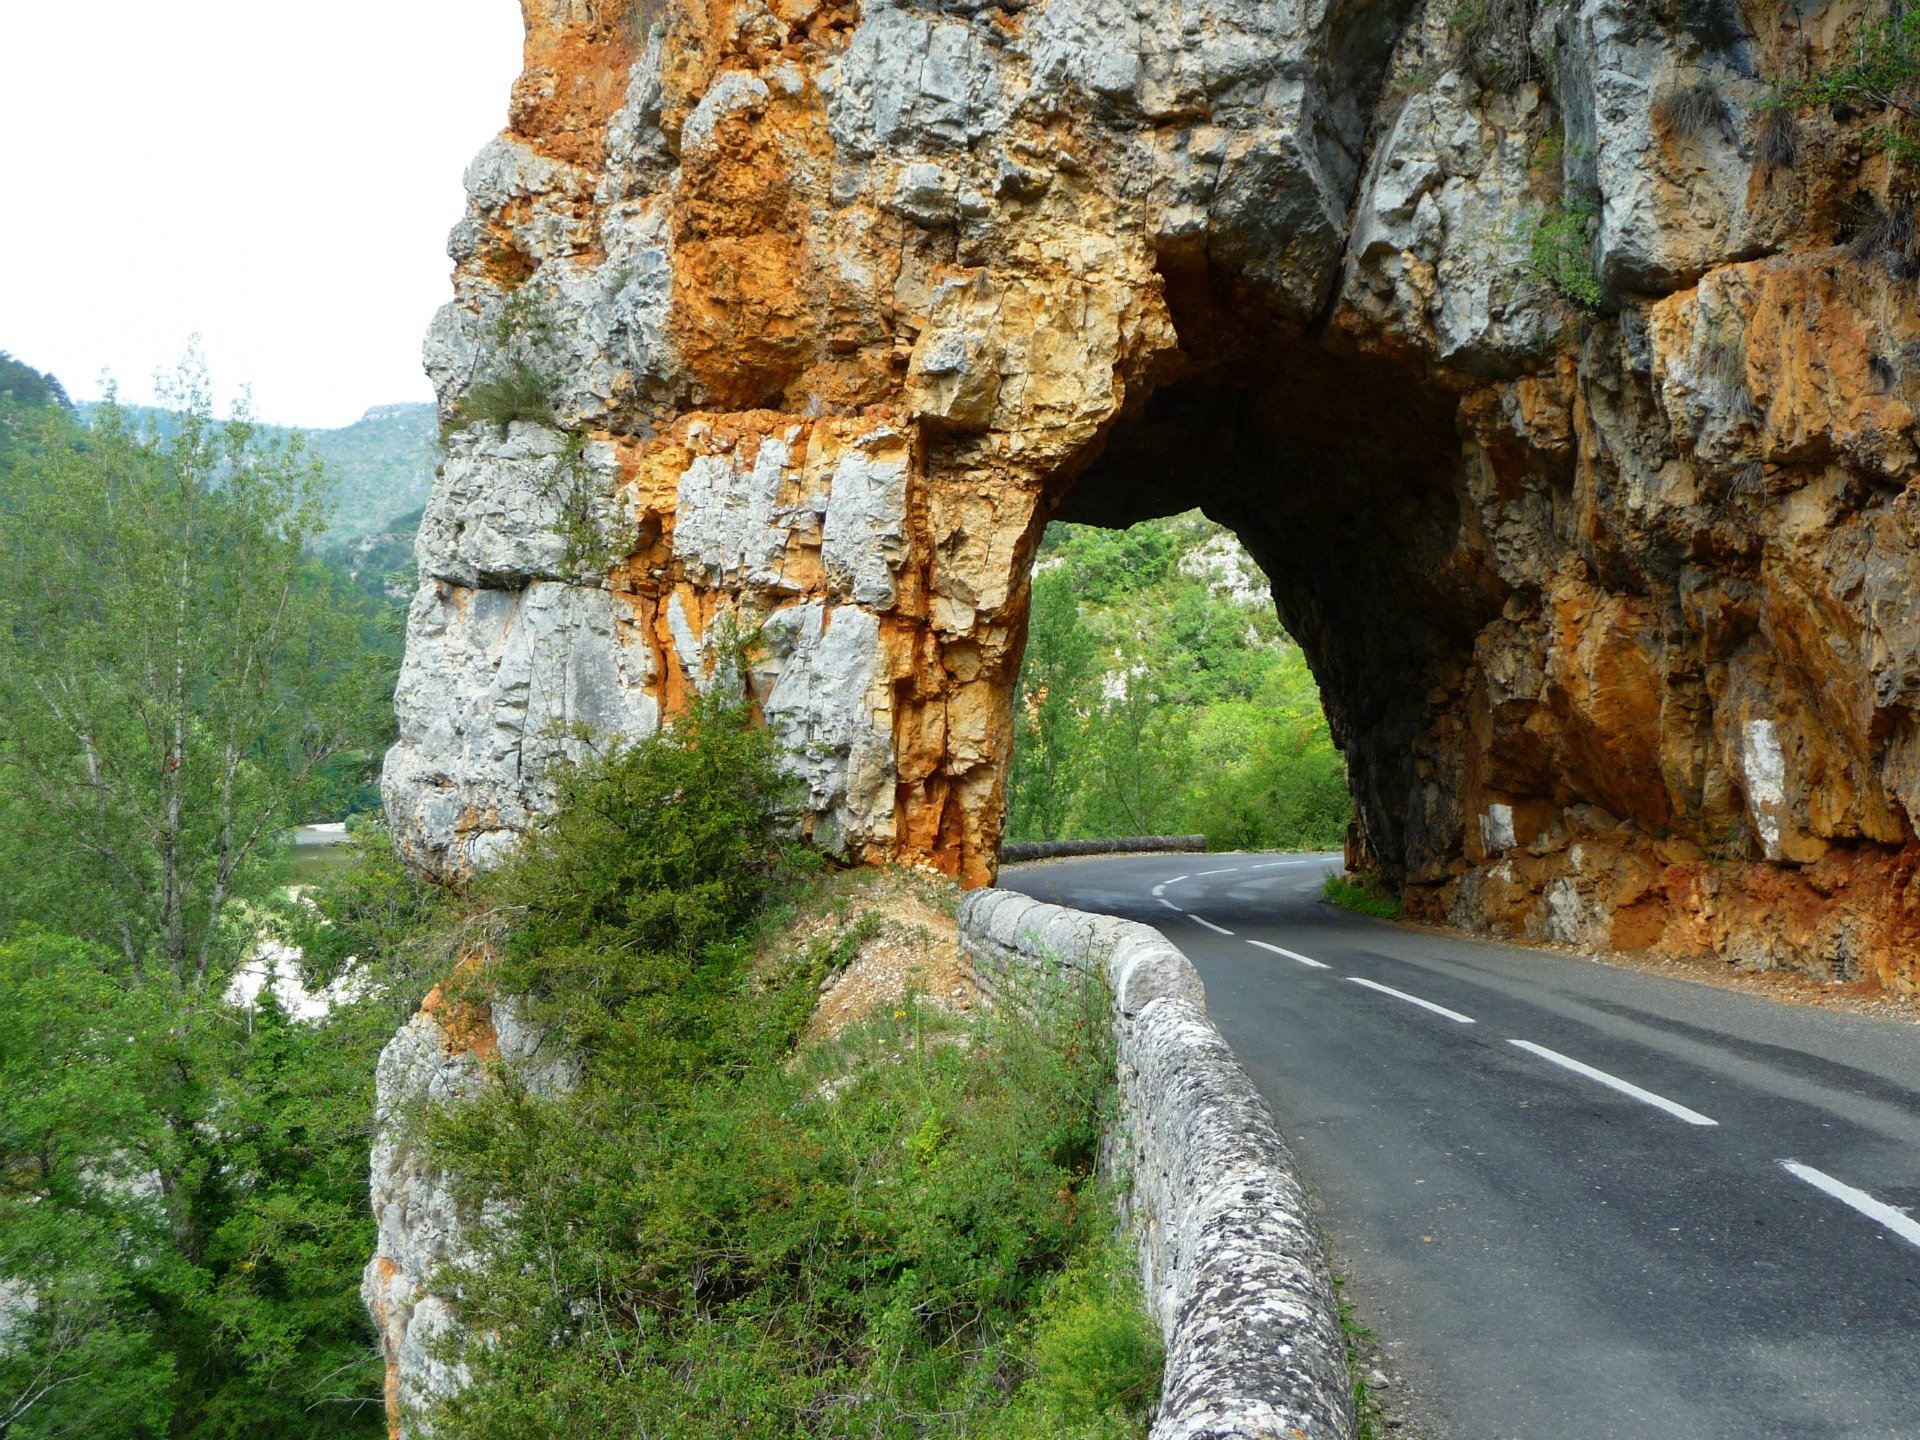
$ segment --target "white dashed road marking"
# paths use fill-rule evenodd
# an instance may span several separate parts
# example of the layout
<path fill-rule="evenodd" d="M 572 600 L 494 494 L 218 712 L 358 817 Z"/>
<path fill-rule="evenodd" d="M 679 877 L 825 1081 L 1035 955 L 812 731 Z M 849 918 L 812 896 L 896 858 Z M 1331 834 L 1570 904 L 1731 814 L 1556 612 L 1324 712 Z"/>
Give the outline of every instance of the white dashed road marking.
<path fill-rule="evenodd" d="M 1195 878 L 1231 873 L 1236 873 L 1240 867 L 1229 867 L 1221 869 L 1217 869 L 1201 872 L 1196 872 Z"/>
<path fill-rule="evenodd" d="M 1400 990 L 1360 977 L 1349 976 L 1349 982 L 1386 994 L 1433 1012 L 1461 1024 L 1476 1024 L 1473 1018 Z"/>
<path fill-rule="evenodd" d="M 1160 903 L 1177 913 L 1185 914 L 1181 908 L 1163 897 L 1157 897 Z"/>
<path fill-rule="evenodd" d="M 1234 932 L 1190 912 L 1186 912 L 1188 918 L 1201 925 L 1221 935 L 1232 936 Z"/>
<path fill-rule="evenodd" d="M 1791 1174 L 1847 1205 L 1911 1244 L 1920 1246 L 1920 1224 L 1903 1211 L 1876 1199 L 1869 1194 L 1836 1179 L 1818 1170 L 1791 1160 L 1784 1160 L 1780 1163 Z"/>
<path fill-rule="evenodd" d="M 1256 940 L 1249 940 L 1247 943 L 1316 969 L 1330 969 L 1331 967 L 1324 962 L 1279 946 Z"/>
<path fill-rule="evenodd" d="M 1687 1123 L 1698 1126 L 1717 1126 L 1717 1121 L 1685 1106 L 1557 1052 L 1529 1041 L 1510 1039 L 1509 1043 L 1562 1067 L 1666 1112 Z"/>
<path fill-rule="evenodd" d="M 1163 896 L 1166 885 L 1163 883 L 1153 887 L 1151 894 L 1156 898 L 1159 898 Z"/>

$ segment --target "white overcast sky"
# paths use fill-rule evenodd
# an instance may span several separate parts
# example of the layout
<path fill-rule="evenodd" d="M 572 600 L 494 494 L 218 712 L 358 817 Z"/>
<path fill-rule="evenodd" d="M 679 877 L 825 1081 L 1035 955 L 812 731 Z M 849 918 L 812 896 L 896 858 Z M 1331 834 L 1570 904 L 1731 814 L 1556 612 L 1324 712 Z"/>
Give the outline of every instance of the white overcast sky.
<path fill-rule="evenodd" d="M 433 311 L 451 294 L 444 238 L 462 211 L 461 177 L 468 161 L 503 124 L 523 34 L 516 0 L 333 0 L 317 5 L 264 0 L 3 1 L 0 11 L 0 350 L 58 376 L 77 399 L 97 398 L 104 368 L 131 402 L 151 399 L 154 371 L 175 363 L 197 333 L 223 399 L 249 383 L 259 419 L 314 427 L 348 424 L 372 404 L 432 398 L 420 364 L 420 341 Z"/>

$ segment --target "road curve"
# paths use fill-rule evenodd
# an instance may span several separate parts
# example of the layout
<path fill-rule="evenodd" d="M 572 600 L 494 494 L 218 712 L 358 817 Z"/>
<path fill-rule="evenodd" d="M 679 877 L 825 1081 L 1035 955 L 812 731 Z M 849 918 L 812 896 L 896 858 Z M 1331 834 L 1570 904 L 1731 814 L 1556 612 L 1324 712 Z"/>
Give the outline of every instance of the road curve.
<path fill-rule="evenodd" d="M 1380 1322 L 1450 1440 L 1920 1440 L 1920 1026 L 1816 1009 L 1547 953 L 1406 929 L 1342 912 L 1319 899 L 1320 880 L 1338 858 L 1239 854 L 1113 857 L 1008 868 L 999 883 L 1042 900 L 1149 922 L 1184 949 L 1206 980 L 1209 1009 L 1289 1136 L 1364 1309 Z"/>

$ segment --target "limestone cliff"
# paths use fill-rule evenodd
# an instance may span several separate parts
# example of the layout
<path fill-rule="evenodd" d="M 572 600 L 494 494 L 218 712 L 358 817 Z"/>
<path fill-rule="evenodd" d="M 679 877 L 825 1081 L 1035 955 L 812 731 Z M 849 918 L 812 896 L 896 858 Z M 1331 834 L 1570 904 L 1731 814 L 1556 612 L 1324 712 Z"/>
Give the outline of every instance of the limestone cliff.
<path fill-rule="evenodd" d="M 545 769 L 598 734 L 645 734 L 701 686 L 742 684 L 794 753 L 819 841 L 863 859 L 927 861 L 974 884 L 993 874 L 1030 558 L 1048 517 L 1121 523 L 1201 505 L 1248 543 L 1318 674 L 1358 797 L 1357 845 L 1432 914 L 1504 933 L 1785 964 L 1916 987 L 1920 792 L 1920 333 L 1911 177 L 1868 140 L 1879 116 L 1768 107 L 1780 88 L 1841 60 L 1882 4 L 1719 0 L 868 0 L 526 0 L 527 58 L 507 129 L 471 166 L 469 211 L 452 238 L 456 290 L 427 343 L 450 449 L 426 516 L 386 797 L 409 855 L 442 874 L 489 862 L 546 801 Z M 759 630 L 750 675 L 732 673 L 722 636 Z"/>

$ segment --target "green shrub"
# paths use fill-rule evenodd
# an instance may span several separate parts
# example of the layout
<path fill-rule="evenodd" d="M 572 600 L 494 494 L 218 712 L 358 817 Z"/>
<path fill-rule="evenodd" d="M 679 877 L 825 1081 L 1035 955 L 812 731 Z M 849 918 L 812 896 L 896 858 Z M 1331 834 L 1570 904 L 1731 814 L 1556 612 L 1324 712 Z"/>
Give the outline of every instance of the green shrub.
<path fill-rule="evenodd" d="M 511 937 L 489 983 L 531 1000 L 534 1019 L 565 1034 L 582 1055 L 677 1083 L 691 1081 L 740 1038 L 718 997 L 739 984 L 746 957 L 741 936 L 785 870 L 804 859 L 778 823 L 791 788 L 777 767 L 773 737 L 741 708 L 708 698 L 656 735 L 560 777 L 557 811 L 487 891 L 514 918 Z"/>
<path fill-rule="evenodd" d="M 485 897 L 512 928 L 495 971 L 467 982 L 531 996 L 534 1022 L 584 1062 L 577 1083 L 563 1094 L 535 1094 L 511 1072 L 476 1101 L 423 1117 L 423 1131 L 473 1213 L 513 1217 L 491 1230 L 477 1271 L 440 1277 L 477 1340 L 460 1353 L 475 1379 L 435 1420 L 466 1440 L 595 1435 L 950 1437 L 1068 1434 L 1112 1440 L 1144 1433 L 1159 1357 L 1126 1268 L 1105 1251 L 1116 1222 L 1093 1180 L 1097 1144 L 1114 1087 L 1107 996 L 1092 984 L 1035 992 L 989 1017 L 961 1020 L 910 1003 L 832 1043 L 795 1050 L 824 976 L 845 965 L 867 928 L 860 914 L 791 954 L 771 954 L 766 923 L 795 871 L 776 824 L 784 796 L 769 738 L 737 712 L 708 702 L 663 734 L 571 776 L 559 811 Z"/>
<path fill-rule="evenodd" d="M 1385 919 L 1399 918 L 1403 908 L 1402 902 L 1384 888 L 1375 876 L 1365 874 L 1353 879 L 1339 874 L 1329 874 L 1323 885 L 1323 896 L 1336 905 L 1353 912 Z"/>

